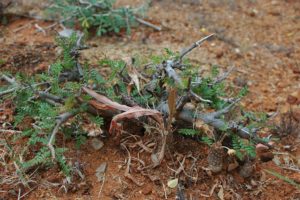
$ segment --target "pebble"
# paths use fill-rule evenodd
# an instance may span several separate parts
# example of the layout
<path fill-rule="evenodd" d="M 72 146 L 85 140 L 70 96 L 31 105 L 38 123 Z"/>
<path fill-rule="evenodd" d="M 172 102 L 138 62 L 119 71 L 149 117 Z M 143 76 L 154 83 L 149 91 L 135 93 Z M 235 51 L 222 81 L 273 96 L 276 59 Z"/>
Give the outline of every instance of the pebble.
<path fill-rule="evenodd" d="M 273 160 L 274 156 L 272 152 L 266 152 L 261 154 L 260 155 L 260 160 L 263 162 L 268 162 L 272 160 Z"/>
<path fill-rule="evenodd" d="M 96 138 L 93 138 L 91 142 L 91 144 L 95 151 L 96 150 L 100 150 L 104 145 L 104 143 L 100 140 Z"/>
<path fill-rule="evenodd" d="M 102 181 L 104 179 L 105 171 L 106 173 L 107 164 L 108 163 L 104 162 L 103 163 L 102 162 L 96 170 L 96 173 L 95 174 L 98 179 L 98 181 Z"/>

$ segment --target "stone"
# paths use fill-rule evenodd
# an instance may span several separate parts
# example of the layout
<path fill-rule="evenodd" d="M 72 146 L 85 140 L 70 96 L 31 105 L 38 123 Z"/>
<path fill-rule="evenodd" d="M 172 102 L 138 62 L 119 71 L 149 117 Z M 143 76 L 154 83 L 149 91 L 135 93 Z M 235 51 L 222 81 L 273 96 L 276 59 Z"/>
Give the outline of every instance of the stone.
<path fill-rule="evenodd" d="M 254 166 L 252 162 L 250 161 L 246 161 L 244 165 L 242 166 L 241 167 L 239 171 L 239 175 L 244 178 L 248 178 L 248 177 L 252 176 L 252 175 L 254 171 Z"/>
<path fill-rule="evenodd" d="M 209 166 L 208 168 L 214 173 L 218 173 L 218 172 L 222 171 L 223 165 L 224 150 L 223 149 L 221 146 L 223 146 L 219 143 L 216 143 L 212 145 L 207 158 Z"/>
<path fill-rule="evenodd" d="M 93 138 L 91 142 L 91 144 L 94 150 L 100 150 L 104 145 L 104 143 L 100 140 L 96 138 Z"/>
<path fill-rule="evenodd" d="M 102 162 L 96 170 L 96 173 L 95 174 L 98 179 L 99 183 L 100 182 L 104 180 L 105 173 L 107 168 L 107 164 L 108 163 L 104 162 L 103 163 Z"/>
<path fill-rule="evenodd" d="M 260 160 L 263 162 L 268 162 L 272 160 L 273 160 L 274 156 L 272 152 L 264 152 L 266 153 L 262 153 L 258 156 L 260 156 Z"/>

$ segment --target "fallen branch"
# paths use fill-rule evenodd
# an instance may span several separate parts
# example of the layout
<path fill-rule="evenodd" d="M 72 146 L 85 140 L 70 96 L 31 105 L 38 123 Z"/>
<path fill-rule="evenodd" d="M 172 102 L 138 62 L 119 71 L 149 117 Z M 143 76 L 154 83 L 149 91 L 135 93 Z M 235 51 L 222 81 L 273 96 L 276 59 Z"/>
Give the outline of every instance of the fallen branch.
<path fill-rule="evenodd" d="M 161 31 L 162 29 L 162 28 L 149 22 L 137 17 L 135 17 L 136 21 L 142 24 L 150 27 L 158 31 Z"/>

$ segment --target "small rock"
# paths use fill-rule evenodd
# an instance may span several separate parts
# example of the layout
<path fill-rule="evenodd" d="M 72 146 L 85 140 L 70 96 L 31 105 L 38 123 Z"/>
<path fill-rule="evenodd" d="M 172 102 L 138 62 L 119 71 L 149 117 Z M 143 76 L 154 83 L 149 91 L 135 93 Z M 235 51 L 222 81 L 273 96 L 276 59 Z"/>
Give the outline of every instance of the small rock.
<path fill-rule="evenodd" d="M 254 180 L 252 178 L 250 182 L 252 186 L 257 186 L 259 184 Z"/>
<path fill-rule="evenodd" d="M 254 166 L 252 162 L 250 161 L 246 161 L 246 162 L 240 169 L 239 173 L 241 177 L 246 178 L 250 177 L 253 173 L 254 169 Z"/>
<path fill-rule="evenodd" d="M 283 146 L 284 150 L 288 150 L 289 152 L 291 149 L 291 145 L 285 145 Z"/>
<path fill-rule="evenodd" d="M 96 170 L 96 174 L 95 174 L 98 179 L 99 183 L 101 181 L 103 181 L 107 166 L 107 163 L 105 162 L 101 163 L 100 165 Z"/>
<path fill-rule="evenodd" d="M 207 158 L 209 166 L 208 168 L 214 173 L 217 173 L 221 171 L 223 167 L 223 163 L 224 151 L 222 147 L 221 143 L 218 142 L 212 145 Z"/>
<path fill-rule="evenodd" d="M 263 152 L 264 152 L 269 149 L 269 147 L 260 143 L 256 145 L 256 150 L 258 153 Z"/>
<path fill-rule="evenodd" d="M 249 14 L 251 17 L 255 17 L 258 13 L 259 12 L 255 9 L 252 9 Z"/>
<path fill-rule="evenodd" d="M 178 183 L 178 178 L 174 178 L 176 179 L 169 180 L 167 184 L 169 188 L 173 188 L 177 187 Z"/>
<path fill-rule="evenodd" d="M 274 156 L 272 152 L 267 152 L 260 154 L 260 160 L 263 162 L 267 162 L 273 160 Z"/>
<path fill-rule="evenodd" d="M 217 50 L 216 53 L 216 58 L 221 58 L 224 54 L 223 48 L 222 50 L 221 48 Z"/>
<path fill-rule="evenodd" d="M 96 138 L 93 138 L 91 142 L 92 147 L 96 150 L 100 150 L 104 145 L 104 143 L 100 140 Z"/>

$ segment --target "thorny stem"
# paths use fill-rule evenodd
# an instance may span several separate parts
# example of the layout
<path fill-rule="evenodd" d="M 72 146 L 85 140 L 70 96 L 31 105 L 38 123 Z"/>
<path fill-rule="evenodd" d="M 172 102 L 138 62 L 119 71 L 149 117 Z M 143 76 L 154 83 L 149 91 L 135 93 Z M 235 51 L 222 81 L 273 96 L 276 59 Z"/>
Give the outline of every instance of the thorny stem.
<path fill-rule="evenodd" d="M 209 84 L 211 85 L 214 85 L 223 81 L 234 71 L 235 67 L 233 65 L 228 71 L 224 73 L 220 76 L 216 78 L 213 82 L 214 83 Z"/>
<path fill-rule="evenodd" d="M 180 57 L 179 58 L 180 62 L 182 61 L 183 57 L 187 55 L 189 53 L 195 48 L 199 46 L 205 41 L 215 35 L 214 33 L 212 34 L 211 34 L 201 39 L 196 42 L 190 47 L 181 53 Z"/>
<path fill-rule="evenodd" d="M 60 126 L 64 123 L 70 118 L 76 115 L 79 111 L 74 111 L 76 112 L 67 112 L 60 115 L 56 118 L 56 124 L 52 132 L 49 140 L 48 145 L 47 145 L 51 152 L 52 158 L 54 160 L 56 156 L 55 155 L 55 150 L 52 143 L 53 143 L 54 139 L 56 135 L 59 130 Z"/>

